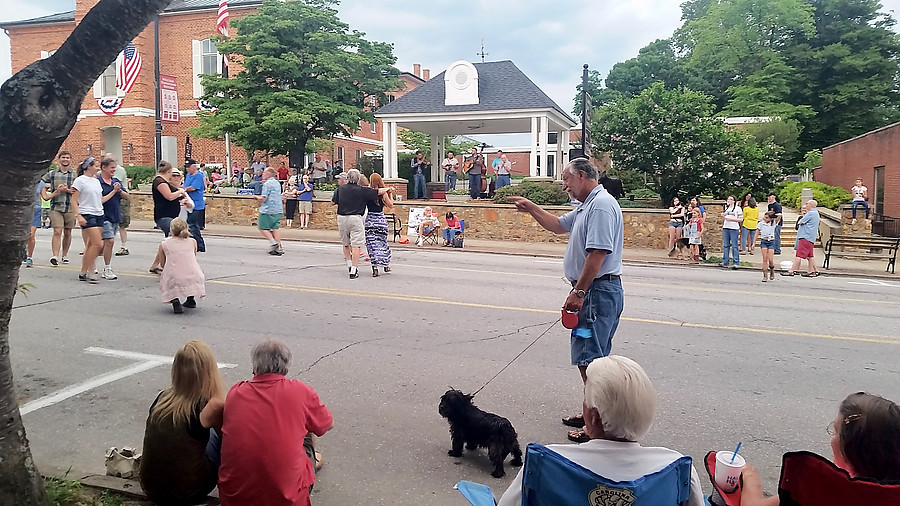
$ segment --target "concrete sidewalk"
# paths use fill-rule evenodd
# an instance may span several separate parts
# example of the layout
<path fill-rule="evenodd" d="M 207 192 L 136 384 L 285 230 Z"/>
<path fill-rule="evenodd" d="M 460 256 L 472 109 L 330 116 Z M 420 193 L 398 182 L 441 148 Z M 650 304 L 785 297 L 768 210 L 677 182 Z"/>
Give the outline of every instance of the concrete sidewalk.
<path fill-rule="evenodd" d="M 465 238 L 464 250 L 474 252 L 557 258 L 563 258 L 567 243 L 535 243 Z M 822 274 L 892 279 L 900 279 L 900 274 L 895 275 L 885 271 L 887 260 L 860 260 L 833 256 L 829 270 L 821 267 L 825 257 L 823 248 L 816 248 L 815 259 Z M 699 268 L 717 267 L 717 263 L 708 263 L 698 264 L 669 258 L 666 251 L 660 249 L 624 248 L 623 259 L 626 263 L 688 266 Z M 329 229 L 290 229 L 282 228 L 282 238 L 287 241 L 301 241 L 338 244 L 339 240 L 337 231 Z M 237 237 L 262 238 L 258 230 L 251 226 L 208 224 L 203 232 L 204 236 Z M 742 263 L 748 262 L 753 264 L 752 268 L 761 269 L 761 257 L 758 247 L 754 255 L 741 254 L 740 259 Z M 129 231 L 154 231 L 154 223 L 149 221 L 132 221 Z M 782 247 L 782 254 L 775 257 L 776 269 L 782 261 L 794 259 L 794 248 Z M 407 245 L 390 241 L 391 249 L 416 249 L 415 241 L 410 241 Z M 423 246 L 422 249 L 451 249 L 437 246 Z M 802 262 L 800 272 L 805 272 L 807 262 Z M 721 252 L 715 255 L 721 257 Z"/>

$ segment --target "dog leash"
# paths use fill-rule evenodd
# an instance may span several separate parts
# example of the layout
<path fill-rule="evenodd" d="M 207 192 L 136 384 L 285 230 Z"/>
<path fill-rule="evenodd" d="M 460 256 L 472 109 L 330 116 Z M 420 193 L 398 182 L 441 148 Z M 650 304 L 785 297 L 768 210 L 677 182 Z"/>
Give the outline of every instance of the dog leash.
<path fill-rule="evenodd" d="M 492 377 L 478 389 L 470 395 L 474 396 L 477 394 L 514 362 L 521 356 L 540 339 L 550 331 L 556 323 L 560 322 L 561 318 L 559 318 L 551 323 L 549 327 L 538 336 L 528 345 L 522 350 L 511 360 Z"/>

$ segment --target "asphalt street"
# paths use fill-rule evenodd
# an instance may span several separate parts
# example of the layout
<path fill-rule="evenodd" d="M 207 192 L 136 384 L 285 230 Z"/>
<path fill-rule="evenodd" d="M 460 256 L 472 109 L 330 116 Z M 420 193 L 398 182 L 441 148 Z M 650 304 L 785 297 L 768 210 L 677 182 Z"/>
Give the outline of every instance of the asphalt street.
<path fill-rule="evenodd" d="M 207 296 L 196 309 L 177 316 L 161 302 L 155 275 L 146 272 L 162 234 L 131 233 L 129 244 L 132 254 L 112 261 L 119 279 L 93 285 L 77 281 L 80 238 L 75 239 L 68 266 L 49 266 L 49 231 L 40 230 L 34 268 L 20 270 L 20 281 L 34 286 L 17 296 L 10 326 L 11 352 L 28 437 L 38 466 L 103 473 L 104 450 L 113 445 L 140 447 L 149 404 L 170 379 L 167 359 L 188 339 L 203 339 L 213 347 L 228 386 L 250 377 L 249 351 L 266 336 L 286 341 L 295 353 L 290 375 L 314 387 L 335 417 L 335 428 L 319 441 L 326 461 L 312 498 L 317 505 L 396 504 L 467 504 L 452 487 L 460 478 L 490 484 L 499 498 L 518 469 L 507 467 L 507 477 L 494 480 L 485 450 L 466 452 L 462 458 L 449 458 L 449 428 L 437 411 L 439 397 L 450 387 L 476 391 L 542 333 L 546 333 L 475 397 L 478 406 L 511 419 L 522 442 L 565 443 L 561 417 L 581 409 L 581 383 L 576 369 L 569 364 L 568 331 L 555 322 L 569 287 L 561 278 L 561 259 L 473 253 L 436 247 L 395 251 L 393 273 L 372 279 L 368 264 L 362 264 L 360 279 L 350 281 L 338 245 L 288 242 L 284 257 L 270 257 L 263 239 L 207 238 L 208 252 L 199 257 L 207 277 Z M 701 460 L 708 450 L 732 449 L 740 441 L 745 458 L 760 469 L 766 490 L 774 491 L 784 451 L 806 449 L 831 457 L 826 427 L 844 396 L 861 389 L 900 401 L 897 357 L 900 283 L 844 277 L 784 278 L 761 284 L 758 270 L 626 265 L 624 275 L 625 309 L 612 352 L 629 356 L 645 367 L 658 392 L 655 424 L 641 443 L 670 447 L 693 457 L 709 494 Z"/>

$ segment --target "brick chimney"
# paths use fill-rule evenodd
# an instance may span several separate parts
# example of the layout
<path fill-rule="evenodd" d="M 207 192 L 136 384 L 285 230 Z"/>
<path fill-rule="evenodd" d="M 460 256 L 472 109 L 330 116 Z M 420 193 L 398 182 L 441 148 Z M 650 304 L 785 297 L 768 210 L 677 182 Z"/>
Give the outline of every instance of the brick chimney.
<path fill-rule="evenodd" d="M 413 65 L 413 74 L 421 78 L 421 65 L 417 63 Z"/>
<path fill-rule="evenodd" d="M 76 25 L 80 23 L 85 16 L 100 0 L 76 0 L 75 11 L 74 16 Z"/>
<path fill-rule="evenodd" d="M 430 69 L 424 69 L 423 72 L 423 77 L 422 75 L 423 80 L 428 81 L 430 78 Z"/>

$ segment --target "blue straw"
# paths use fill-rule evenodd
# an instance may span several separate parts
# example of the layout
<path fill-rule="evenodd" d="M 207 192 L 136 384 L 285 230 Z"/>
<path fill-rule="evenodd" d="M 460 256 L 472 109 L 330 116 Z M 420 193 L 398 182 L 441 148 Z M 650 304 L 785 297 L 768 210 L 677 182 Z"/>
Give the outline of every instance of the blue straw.
<path fill-rule="evenodd" d="M 734 463 L 733 462 L 742 444 L 742 442 L 739 442 L 735 450 L 731 459 L 730 463 Z"/>

